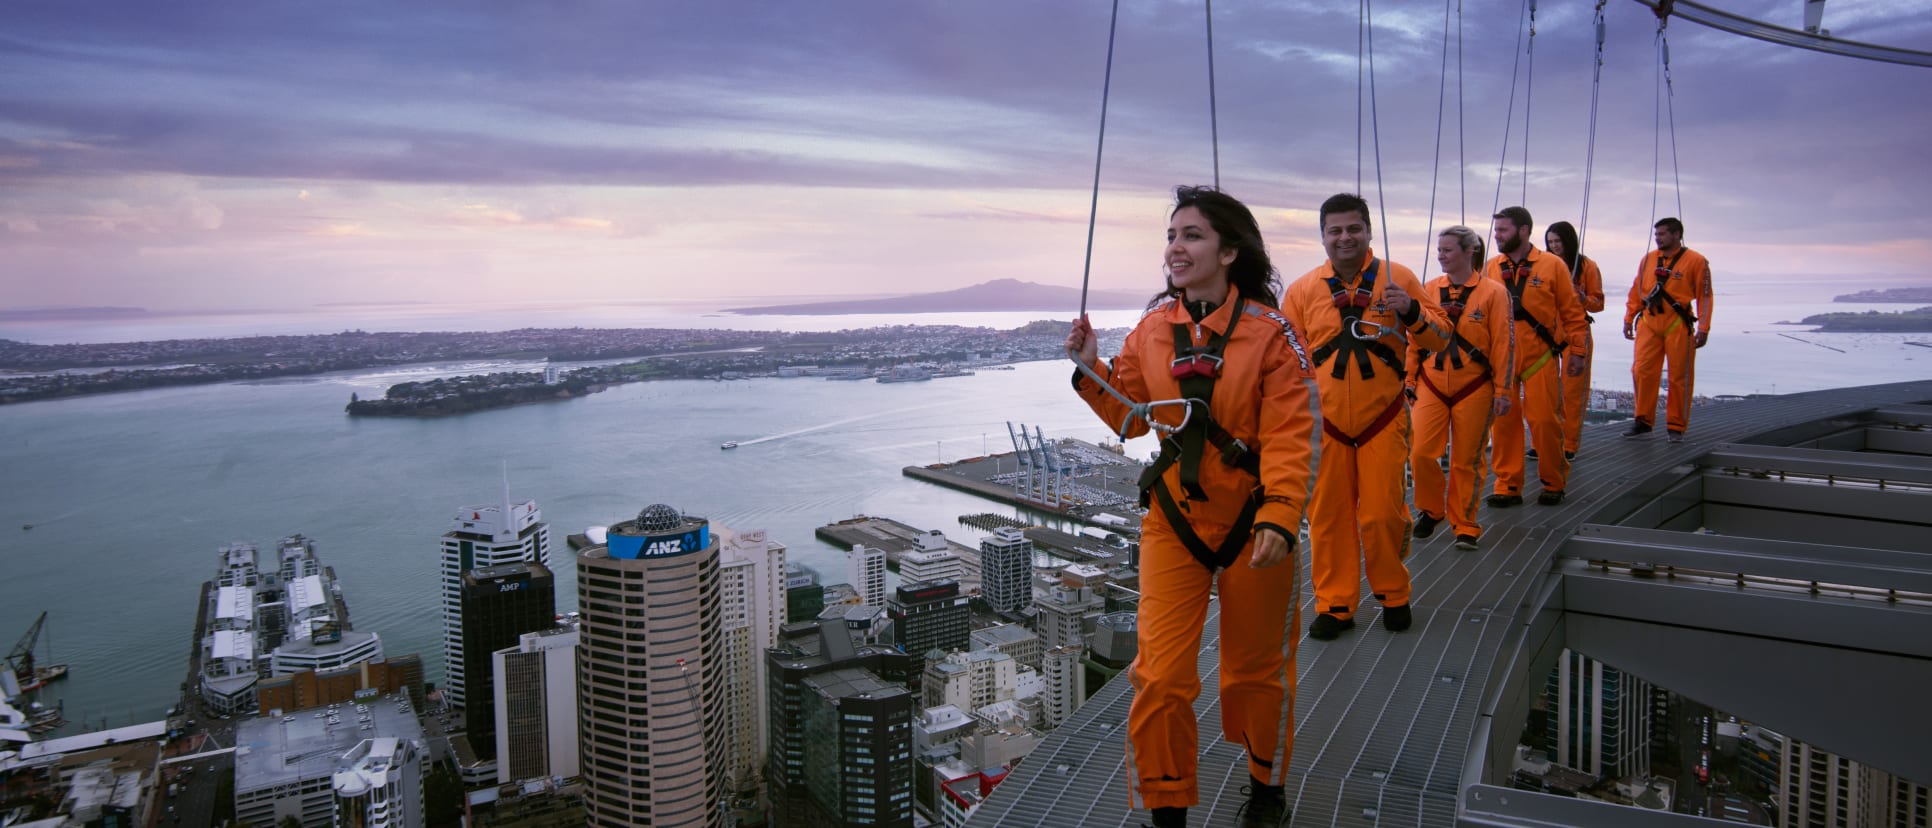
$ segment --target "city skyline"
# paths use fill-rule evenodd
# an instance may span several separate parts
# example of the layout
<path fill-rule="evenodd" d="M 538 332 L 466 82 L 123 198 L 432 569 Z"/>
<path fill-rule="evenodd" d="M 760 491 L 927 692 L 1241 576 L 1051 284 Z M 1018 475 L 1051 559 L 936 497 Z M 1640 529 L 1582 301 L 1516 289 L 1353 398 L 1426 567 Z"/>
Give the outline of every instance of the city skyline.
<path fill-rule="evenodd" d="M 189 10 L 9 7 L 0 68 L 17 79 L 0 102 L 0 283 L 13 306 L 298 307 L 337 302 L 870 295 L 954 288 L 1007 276 L 1061 286 L 1079 284 L 1109 23 L 1105 6 L 848 4 L 835 10 L 585 7 L 570 10 L 273 6 Z M 1330 191 L 1361 189 L 1387 213 L 1386 254 L 1419 265 L 1429 232 L 1458 218 L 1486 227 L 1507 122 L 1512 124 L 1501 202 L 1526 200 L 1541 224 L 1579 218 L 1594 36 L 1589 3 L 1543 4 L 1514 108 L 1509 105 L 1522 5 L 1479 0 L 1462 9 L 1463 118 L 1448 82 L 1438 181 L 1431 178 L 1445 19 L 1438 7 L 1386 7 L 1374 15 L 1377 122 L 1364 121 L 1359 180 L 1353 90 L 1358 16 L 1300 1 L 1220 8 L 1215 17 L 1216 114 L 1223 184 L 1255 206 L 1280 268 L 1291 277 L 1318 261 L 1312 207 Z M 1932 90 L 1925 71 L 1763 44 L 1679 21 L 1670 26 L 1676 140 L 1688 244 L 1710 251 L 1721 274 L 1914 273 L 1932 250 L 1932 226 L 1913 200 L 1929 169 L 1916 150 L 1932 112 L 1898 105 Z M 1094 287 L 1139 289 L 1155 283 L 1169 187 L 1213 179 L 1205 38 L 1198 4 L 1123 5 L 1116 42 L 1093 268 Z M 1613 275 L 1628 269 L 1647 244 L 1654 148 L 1671 180 L 1668 138 L 1656 141 L 1654 17 L 1639 3 L 1610 4 L 1587 246 Z M 1932 45 L 1932 21 L 1873 0 L 1834 0 L 1824 21 L 1836 37 L 1912 49 Z M 1798 4 L 1729 1 L 1724 9 L 1797 28 Z M 1524 93 L 1530 94 L 1528 199 L 1522 199 Z M 1678 212 L 1665 185 L 1656 214 Z"/>

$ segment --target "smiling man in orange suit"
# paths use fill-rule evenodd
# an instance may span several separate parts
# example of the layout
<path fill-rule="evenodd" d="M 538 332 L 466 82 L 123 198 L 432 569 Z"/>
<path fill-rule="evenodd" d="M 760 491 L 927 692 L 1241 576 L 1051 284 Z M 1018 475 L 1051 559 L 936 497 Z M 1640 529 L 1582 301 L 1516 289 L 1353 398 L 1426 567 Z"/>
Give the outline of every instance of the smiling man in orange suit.
<path fill-rule="evenodd" d="M 1312 578 L 1318 614 L 1309 631 L 1310 638 L 1329 641 L 1353 626 L 1365 568 L 1373 597 L 1383 605 L 1383 626 L 1394 633 L 1408 629 L 1412 622 L 1409 573 L 1404 562 L 1409 548 L 1410 522 L 1404 498 L 1410 427 L 1405 406 L 1405 351 L 1411 341 L 1433 351 L 1448 344 L 1448 326 L 1439 307 L 1408 268 L 1373 257 L 1369 205 L 1357 195 L 1340 193 L 1324 202 L 1319 213 L 1327 262 L 1287 286 L 1281 311 L 1315 345 L 1310 355 L 1319 392 L 1322 426 L 1316 488 L 1309 509 Z"/>

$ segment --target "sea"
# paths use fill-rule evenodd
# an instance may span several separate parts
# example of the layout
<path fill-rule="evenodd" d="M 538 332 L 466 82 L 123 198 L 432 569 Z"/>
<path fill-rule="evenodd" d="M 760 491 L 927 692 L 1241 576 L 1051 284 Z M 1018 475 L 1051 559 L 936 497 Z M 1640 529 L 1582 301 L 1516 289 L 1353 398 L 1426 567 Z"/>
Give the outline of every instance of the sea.
<path fill-rule="evenodd" d="M 535 362 L 475 360 L 280 379 L 173 388 L 0 406 L 0 645 L 10 644 L 45 610 L 50 620 L 36 651 L 43 662 L 70 664 L 69 677 L 40 692 L 43 704 L 61 703 L 71 723 L 62 733 L 154 720 L 177 701 L 185 683 L 199 586 L 216 572 L 218 547 L 243 540 L 270 552 L 283 535 L 307 535 L 340 580 L 355 628 L 380 634 L 388 655 L 419 653 L 431 682 L 443 679 L 437 544 L 458 511 L 499 501 L 506 483 L 513 500 L 534 499 L 551 527 L 560 613 L 575 608 L 575 579 L 565 535 L 633 518 L 643 507 L 661 502 L 739 530 L 762 530 L 829 583 L 847 581 L 843 551 L 814 538 L 815 527 L 862 514 L 889 518 L 975 545 L 983 534 L 958 522 L 961 515 L 991 512 L 1045 520 L 978 497 L 906 478 L 902 468 L 1011 450 L 1008 426 L 1098 442 L 1113 436 L 1071 393 L 1066 362 L 1038 362 L 918 383 L 833 382 L 811 378 L 662 381 L 624 385 L 581 398 L 428 420 L 347 417 L 349 395 L 376 396 L 397 382 L 502 370 L 537 370 Z M 491 307 L 347 306 L 298 310 L 0 322 L 0 338 L 45 343 L 397 330 L 500 330 L 527 327 L 649 327 L 820 330 L 923 324 L 1013 327 L 1053 315 L 1039 312 L 740 317 L 705 302 L 659 304 Z M 1698 355 L 1697 391 L 1703 394 L 1776 394 L 1932 377 L 1932 334 L 1822 334 L 1779 322 L 1827 311 L 1897 310 L 1903 306 L 1832 304 L 1831 295 L 1915 281 L 1738 280 L 1720 289 L 1712 343 Z M 1595 386 L 1628 390 L 1630 352 L 1616 311 L 1597 315 Z M 1092 314 L 1100 327 L 1128 327 L 1139 312 L 1113 309 Z M 1155 447 L 1144 437 L 1127 443 L 1129 453 L 1143 457 Z"/>

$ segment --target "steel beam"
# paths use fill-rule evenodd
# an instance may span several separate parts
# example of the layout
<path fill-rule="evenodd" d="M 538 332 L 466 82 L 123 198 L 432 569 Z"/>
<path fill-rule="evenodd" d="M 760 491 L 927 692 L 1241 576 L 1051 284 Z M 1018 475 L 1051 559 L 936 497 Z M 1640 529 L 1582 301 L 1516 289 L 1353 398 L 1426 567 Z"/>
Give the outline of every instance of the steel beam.
<path fill-rule="evenodd" d="M 1749 574 L 1754 576 L 1899 591 L 1909 594 L 1932 594 L 1932 557 L 1919 550 L 1900 550 L 1722 535 L 1694 535 L 1650 529 L 1585 525 L 1558 550 L 1559 565 L 1566 560 L 1644 563 L 1660 570 L 1668 567 L 1696 571 Z"/>
<path fill-rule="evenodd" d="M 1866 450 L 1925 456 L 1932 456 L 1932 431 L 1919 431 L 1891 428 L 1867 428 L 1865 432 Z"/>
<path fill-rule="evenodd" d="M 1871 410 L 1869 417 L 1875 421 L 1905 426 L 1932 427 L 1932 405 L 1903 405 L 1883 406 Z"/>
<path fill-rule="evenodd" d="M 1670 6 L 1670 14 L 1705 26 L 1767 42 L 1849 57 L 1911 66 L 1932 67 L 1932 53 L 1844 40 L 1777 26 L 1719 10 L 1688 0 L 1636 0 L 1654 10 L 1661 5 Z"/>
<path fill-rule="evenodd" d="M 1822 482 L 1795 482 L 1707 472 L 1703 488 L 1705 504 L 1734 505 L 1916 525 L 1932 532 L 1932 492 L 1921 489 L 1880 489 L 1873 486 L 1851 485 L 1828 485 Z"/>
<path fill-rule="evenodd" d="M 1783 472 L 1830 477 L 1860 478 L 1932 485 L 1932 461 L 1907 456 L 1841 452 L 1817 449 L 1774 447 L 1739 444 L 1721 444 L 1697 461 L 1706 468 L 1744 471 Z"/>

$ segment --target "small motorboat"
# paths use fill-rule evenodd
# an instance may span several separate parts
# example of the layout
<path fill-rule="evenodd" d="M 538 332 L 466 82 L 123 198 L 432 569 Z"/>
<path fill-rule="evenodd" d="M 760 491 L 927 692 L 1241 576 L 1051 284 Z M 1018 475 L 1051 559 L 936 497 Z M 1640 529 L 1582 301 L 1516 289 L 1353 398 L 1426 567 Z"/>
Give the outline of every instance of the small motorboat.
<path fill-rule="evenodd" d="M 721 450 L 728 450 L 737 448 L 740 444 L 735 441 L 727 441 L 722 443 L 720 447 Z"/>

